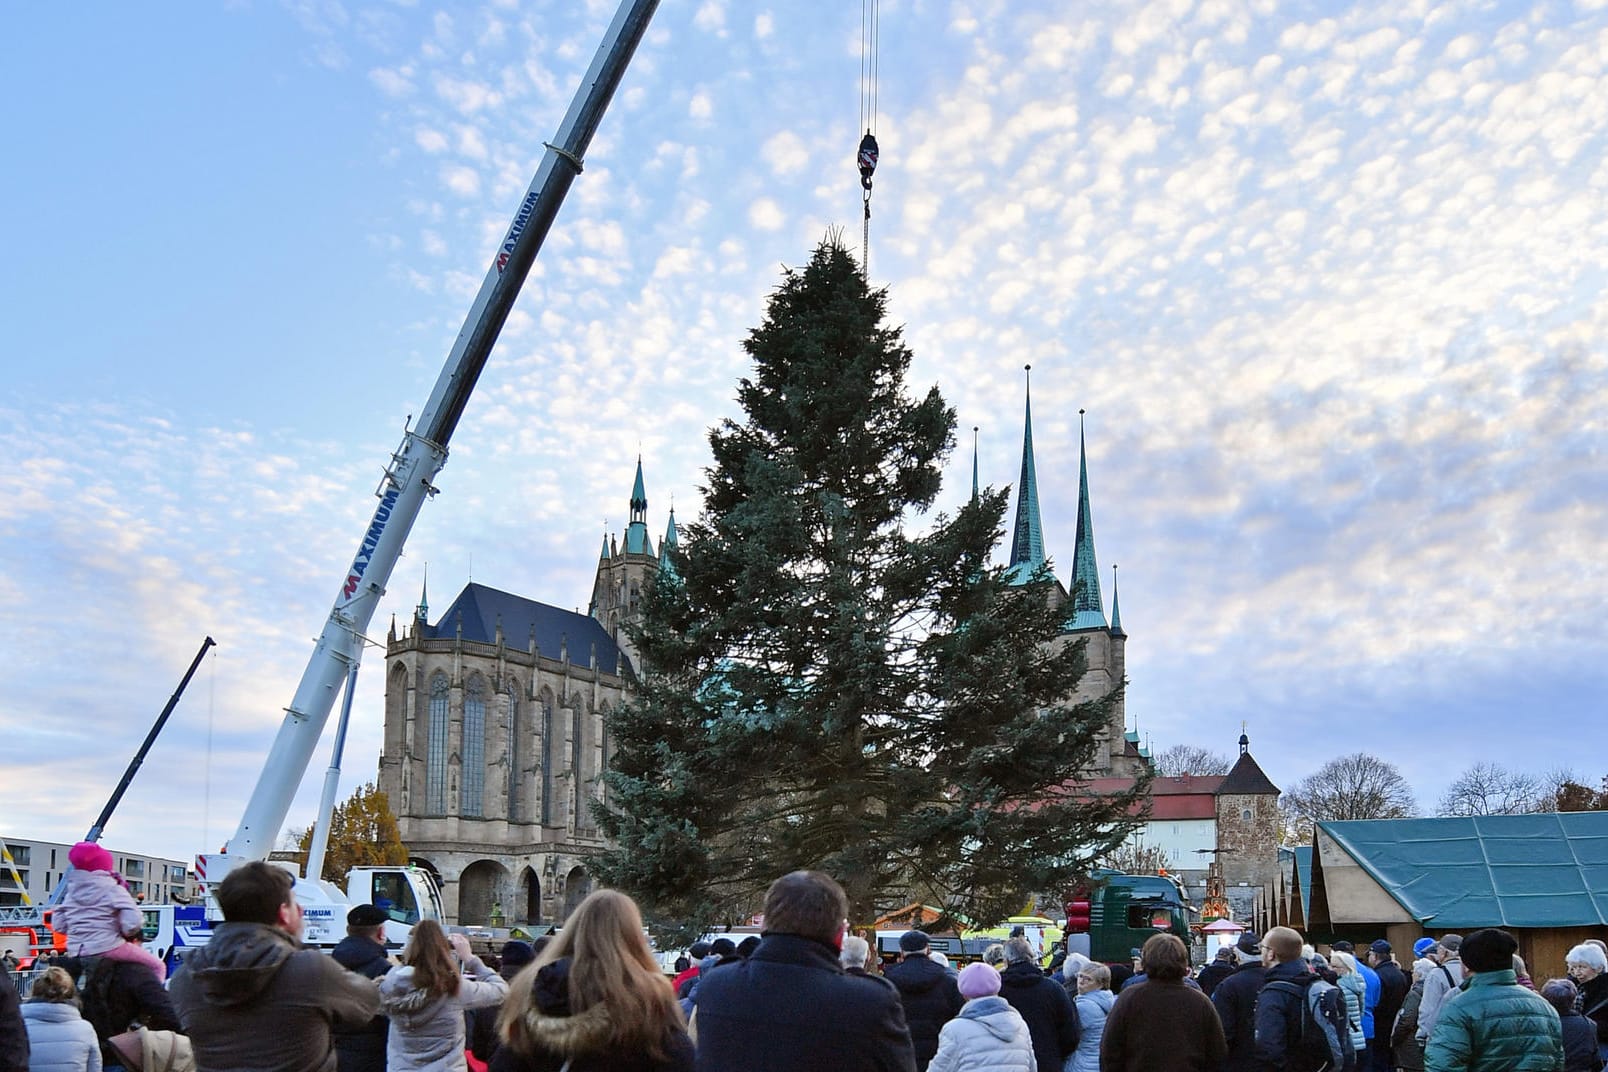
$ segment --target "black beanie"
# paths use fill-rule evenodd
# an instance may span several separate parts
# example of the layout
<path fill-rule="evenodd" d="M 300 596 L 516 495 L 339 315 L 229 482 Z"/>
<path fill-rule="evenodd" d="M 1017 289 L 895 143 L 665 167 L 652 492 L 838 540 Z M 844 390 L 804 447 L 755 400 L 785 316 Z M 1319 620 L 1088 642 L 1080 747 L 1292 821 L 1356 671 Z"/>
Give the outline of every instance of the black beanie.
<path fill-rule="evenodd" d="M 1518 943 L 1510 933 L 1499 929 L 1489 928 L 1477 931 L 1465 938 L 1462 944 L 1460 954 L 1464 967 L 1475 972 L 1489 972 L 1513 969 L 1512 958 L 1518 948 Z"/>

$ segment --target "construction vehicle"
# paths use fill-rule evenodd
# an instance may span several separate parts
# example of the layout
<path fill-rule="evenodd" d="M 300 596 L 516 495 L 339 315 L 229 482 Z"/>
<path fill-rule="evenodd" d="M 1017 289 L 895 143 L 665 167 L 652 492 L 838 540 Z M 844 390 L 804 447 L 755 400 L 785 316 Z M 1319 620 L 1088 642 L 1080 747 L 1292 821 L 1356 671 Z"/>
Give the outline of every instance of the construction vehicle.
<path fill-rule="evenodd" d="M 238 826 L 222 852 L 197 856 L 195 868 L 205 902 L 205 923 L 220 920 L 216 888 L 235 867 L 266 858 L 283 825 L 343 683 L 348 708 L 369 625 L 407 537 L 425 500 L 437 492 L 434 480 L 447 461 L 448 444 L 521 287 L 575 175 L 581 171 L 584 154 L 657 5 L 657 0 L 624 0 L 503 239 L 417 424 L 408 424 L 375 492 L 379 501 L 349 567 L 343 573 L 334 602 Z M 400 940 L 414 921 L 442 918 L 440 895 L 431 874 L 418 867 L 376 867 L 353 870 L 344 889 L 320 879 L 315 866 L 296 880 L 295 894 L 304 910 L 308 942 L 329 945 L 344 935 L 346 911 L 353 903 L 391 904 L 387 940 Z M 202 940 L 204 928 L 187 931 L 192 914 L 164 906 L 156 909 L 154 946 L 169 939 L 178 947 Z"/>

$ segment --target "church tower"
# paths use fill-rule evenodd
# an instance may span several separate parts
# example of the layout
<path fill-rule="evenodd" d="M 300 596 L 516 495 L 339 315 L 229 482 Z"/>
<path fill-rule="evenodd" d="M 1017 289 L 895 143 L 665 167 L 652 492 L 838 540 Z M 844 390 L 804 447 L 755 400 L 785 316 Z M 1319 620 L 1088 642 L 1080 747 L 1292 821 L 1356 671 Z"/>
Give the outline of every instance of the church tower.
<path fill-rule="evenodd" d="M 1104 612 L 1095 548 L 1084 429 L 1080 410 L 1080 450 L 1075 542 L 1069 585 L 1063 586 L 1057 578 L 1048 586 L 1047 597 L 1066 614 L 1059 644 L 1085 642 L 1087 668 L 1069 702 L 1081 702 L 1100 698 L 1125 682 L 1125 647 L 1127 636 L 1121 624 L 1113 578 L 1113 611 L 1109 624 Z M 1034 453 L 1029 382 L 1024 418 L 1023 451 L 1011 552 L 1007 577 L 1012 585 L 1026 584 L 1046 560 Z M 1137 731 L 1128 731 L 1124 703 L 1120 697 L 1113 709 L 1091 777 L 1135 777 L 1149 766 L 1148 750 L 1142 746 Z"/>
<path fill-rule="evenodd" d="M 647 584 L 659 571 L 660 561 L 654 549 L 646 524 L 647 501 L 641 459 L 639 455 L 629 505 L 629 520 L 622 542 L 605 535 L 598 563 L 589 612 L 605 629 L 634 667 L 638 664 L 638 655 L 623 627 L 625 623 L 635 619 Z M 666 536 L 673 540 L 674 520 Z"/>

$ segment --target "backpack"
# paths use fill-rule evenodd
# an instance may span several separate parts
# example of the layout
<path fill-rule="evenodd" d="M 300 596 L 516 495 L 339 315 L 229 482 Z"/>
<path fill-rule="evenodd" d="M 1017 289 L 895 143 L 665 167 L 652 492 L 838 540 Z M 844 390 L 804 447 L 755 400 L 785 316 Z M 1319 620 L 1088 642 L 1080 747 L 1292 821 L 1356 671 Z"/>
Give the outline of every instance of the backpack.
<path fill-rule="evenodd" d="M 1344 995 L 1338 987 L 1321 979 L 1315 979 L 1304 989 L 1291 982 L 1280 980 L 1268 982 L 1264 987 L 1295 995 L 1299 1001 L 1300 1013 L 1299 1028 L 1290 1043 L 1290 1068 L 1299 1072 L 1319 1072 L 1326 1069 L 1336 1072 L 1353 1072 L 1356 1066 L 1356 1052 L 1352 1048 L 1347 1008 Z"/>

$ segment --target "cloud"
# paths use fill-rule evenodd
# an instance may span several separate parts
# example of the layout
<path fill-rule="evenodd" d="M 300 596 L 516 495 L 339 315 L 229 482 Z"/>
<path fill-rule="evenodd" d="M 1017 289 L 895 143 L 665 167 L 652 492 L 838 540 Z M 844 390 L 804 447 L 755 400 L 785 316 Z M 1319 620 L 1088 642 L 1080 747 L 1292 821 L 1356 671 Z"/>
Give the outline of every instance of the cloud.
<path fill-rule="evenodd" d="M 769 198 L 759 198 L 749 205 L 748 218 L 751 225 L 764 231 L 779 231 L 787 220 L 781 208 L 775 201 Z"/>

